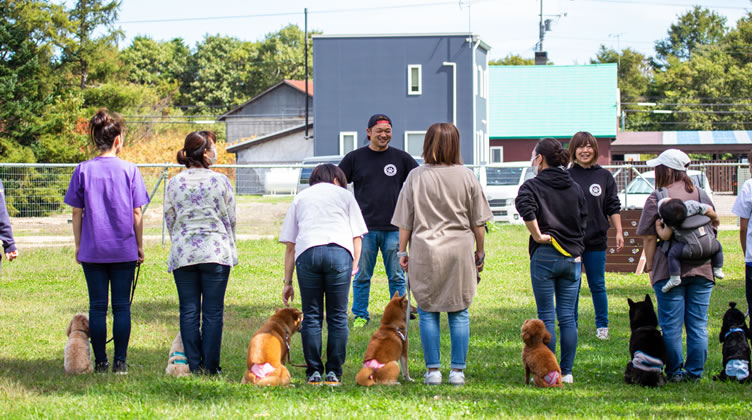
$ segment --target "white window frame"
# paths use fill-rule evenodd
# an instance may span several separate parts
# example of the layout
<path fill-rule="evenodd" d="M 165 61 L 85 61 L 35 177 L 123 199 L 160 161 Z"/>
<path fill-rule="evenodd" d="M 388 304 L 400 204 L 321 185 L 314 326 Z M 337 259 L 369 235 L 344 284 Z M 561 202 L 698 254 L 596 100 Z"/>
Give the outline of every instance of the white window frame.
<path fill-rule="evenodd" d="M 404 143 L 403 150 L 409 153 L 408 145 L 408 141 L 409 135 L 422 135 L 424 138 L 427 131 L 405 131 L 404 134 Z M 422 153 L 422 147 L 421 149 L 421 153 L 417 155 L 411 155 L 414 157 L 420 157 Z"/>
<path fill-rule="evenodd" d="M 503 150 L 503 146 L 493 146 L 489 147 L 489 163 L 491 164 L 500 163 L 504 162 L 503 155 L 504 157 Z M 491 162 L 491 159 L 493 159 L 493 153 L 497 148 L 500 152 L 500 161 L 498 162 Z"/>
<path fill-rule="evenodd" d="M 357 131 L 344 131 L 339 133 L 339 154 L 344 155 L 345 136 L 353 136 L 353 145 L 352 150 L 358 149 L 357 148 L 358 143 L 357 136 L 358 135 Z"/>
<path fill-rule="evenodd" d="M 407 66 L 407 95 L 422 95 L 422 65 L 418 64 L 412 64 Z M 412 88 L 412 70 L 418 68 L 418 82 L 417 84 L 418 88 L 418 92 L 413 92 L 411 88 Z"/>

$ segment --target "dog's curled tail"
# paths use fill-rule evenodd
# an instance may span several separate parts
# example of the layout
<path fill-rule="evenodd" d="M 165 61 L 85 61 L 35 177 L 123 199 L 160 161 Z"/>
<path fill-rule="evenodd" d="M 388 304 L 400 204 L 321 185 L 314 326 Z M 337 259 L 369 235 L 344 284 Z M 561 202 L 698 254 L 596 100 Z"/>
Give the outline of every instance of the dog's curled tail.
<path fill-rule="evenodd" d="M 373 376 L 375 369 L 368 367 L 362 367 L 356 376 L 356 384 L 363 386 L 371 386 L 376 384 L 375 379 L 374 381 Z"/>

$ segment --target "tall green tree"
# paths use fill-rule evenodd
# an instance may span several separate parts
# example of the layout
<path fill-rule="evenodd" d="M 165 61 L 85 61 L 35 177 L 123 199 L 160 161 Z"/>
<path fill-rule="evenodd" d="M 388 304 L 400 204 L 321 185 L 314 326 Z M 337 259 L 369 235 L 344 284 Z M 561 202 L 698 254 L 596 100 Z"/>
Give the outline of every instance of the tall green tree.
<path fill-rule="evenodd" d="M 652 75 L 652 69 L 647 58 L 641 53 L 629 48 L 624 49 L 620 52 L 602 45 L 601 45 L 595 57 L 589 61 L 594 64 L 597 63 L 618 63 L 618 85 L 621 93 L 622 101 L 629 102 L 647 94 Z"/>
<path fill-rule="evenodd" d="M 535 58 L 523 58 L 522 56 L 515 54 L 510 54 L 502 59 L 490 60 L 488 64 L 491 65 L 535 65 Z"/>
<path fill-rule="evenodd" d="M 65 50 L 65 59 L 72 64 L 72 70 L 74 74 L 78 75 L 80 88 L 84 90 L 89 82 L 90 73 L 95 73 L 100 81 L 110 74 L 118 69 L 117 60 L 117 41 L 124 36 L 122 31 L 114 26 L 117 19 L 120 2 L 115 0 L 106 2 L 101 0 L 78 0 L 68 15 L 72 25 L 72 38 Z M 100 28 L 104 28 L 104 34 L 95 37 L 95 31 Z"/>
<path fill-rule="evenodd" d="M 722 40 L 726 32 L 726 18 L 708 9 L 696 5 L 693 9 L 679 16 L 677 22 L 671 25 L 665 39 L 657 41 L 655 47 L 658 58 L 665 61 L 672 56 L 684 60 L 690 59 L 694 51 L 701 46 L 714 44 Z"/>
<path fill-rule="evenodd" d="M 121 51 L 120 57 L 127 70 L 127 80 L 133 83 L 157 86 L 164 82 L 181 81 L 185 72 L 190 50 L 181 38 L 176 38 L 170 41 L 156 41 L 144 36 L 138 36 L 133 39 L 131 45 Z"/>
<path fill-rule="evenodd" d="M 305 65 L 304 59 L 305 41 L 305 33 L 296 25 L 289 25 L 276 32 L 267 34 L 264 40 L 259 43 L 255 62 L 254 75 L 254 85 L 251 89 L 254 95 L 263 91 L 284 79 L 304 79 Z M 309 44 L 308 55 L 309 75 L 312 79 L 312 45 L 308 39 Z M 321 32 L 309 32 L 309 36 Z"/>

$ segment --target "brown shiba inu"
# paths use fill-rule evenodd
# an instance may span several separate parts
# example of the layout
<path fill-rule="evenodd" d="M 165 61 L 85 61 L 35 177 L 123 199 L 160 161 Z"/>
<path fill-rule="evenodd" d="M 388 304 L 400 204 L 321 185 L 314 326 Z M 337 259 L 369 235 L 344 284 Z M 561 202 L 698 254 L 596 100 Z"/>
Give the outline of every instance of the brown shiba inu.
<path fill-rule="evenodd" d="M 287 385 L 290 381 L 290 374 L 285 365 L 289 357 L 289 344 L 292 336 L 299 328 L 303 315 L 300 310 L 293 308 L 285 308 L 276 310 L 275 314 L 271 316 L 263 326 L 256 331 L 250 342 L 247 355 L 247 368 L 241 383 L 250 383 L 258 385 Z"/>

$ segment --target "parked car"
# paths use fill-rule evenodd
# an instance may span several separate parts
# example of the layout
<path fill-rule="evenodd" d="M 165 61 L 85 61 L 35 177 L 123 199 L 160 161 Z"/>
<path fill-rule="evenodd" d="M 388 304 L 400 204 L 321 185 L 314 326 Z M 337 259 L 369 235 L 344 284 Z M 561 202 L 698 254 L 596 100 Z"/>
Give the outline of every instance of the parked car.
<path fill-rule="evenodd" d="M 485 168 L 486 174 L 485 193 L 492 211 L 494 221 L 515 224 L 520 224 L 524 223 L 516 210 L 514 202 L 518 192 L 519 187 L 527 180 L 534 177 L 530 162 L 524 161 L 510 162 L 491 165 Z"/>
<path fill-rule="evenodd" d="M 642 209 L 648 196 L 655 190 L 655 171 L 650 171 L 641 174 L 642 178 L 638 177 L 634 178 L 627 186 L 627 187 L 618 194 L 623 209 Z M 701 187 L 712 199 L 712 192 L 708 178 L 703 172 L 695 170 L 688 170 L 687 173 L 690 177 L 695 185 Z"/>

